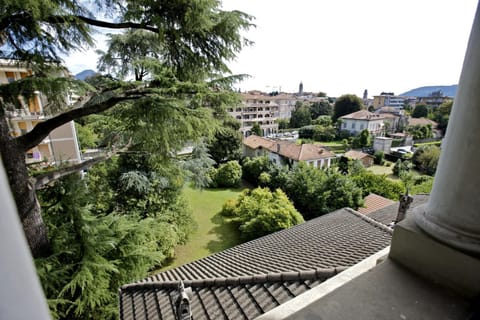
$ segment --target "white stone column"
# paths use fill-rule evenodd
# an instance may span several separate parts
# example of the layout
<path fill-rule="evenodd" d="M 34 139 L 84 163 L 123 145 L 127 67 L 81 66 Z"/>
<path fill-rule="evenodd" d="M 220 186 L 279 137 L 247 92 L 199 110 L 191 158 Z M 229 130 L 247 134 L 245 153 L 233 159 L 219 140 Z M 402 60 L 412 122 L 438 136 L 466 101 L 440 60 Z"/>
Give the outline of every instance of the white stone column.
<path fill-rule="evenodd" d="M 470 37 L 457 92 L 449 121 L 446 137 L 442 145 L 441 155 L 429 201 L 426 205 L 414 209 L 415 220 L 419 227 L 435 238 L 453 247 L 477 254 L 480 254 L 480 13 L 478 7 Z"/>

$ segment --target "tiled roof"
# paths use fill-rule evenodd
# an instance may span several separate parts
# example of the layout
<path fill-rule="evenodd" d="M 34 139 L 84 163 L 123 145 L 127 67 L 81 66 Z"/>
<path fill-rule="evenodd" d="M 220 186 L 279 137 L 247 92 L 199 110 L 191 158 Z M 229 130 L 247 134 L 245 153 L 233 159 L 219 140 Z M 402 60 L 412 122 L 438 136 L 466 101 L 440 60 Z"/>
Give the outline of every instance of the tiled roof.
<path fill-rule="evenodd" d="M 344 119 L 363 120 L 379 120 L 384 119 L 383 114 L 377 114 L 370 112 L 367 110 L 362 110 L 342 116 L 340 119 Z"/>
<path fill-rule="evenodd" d="M 326 158 L 332 158 L 336 155 L 320 145 L 312 144 L 304 144 L 298 145 L 292 142 L 281 140 L 272 140 L 254 135 L 250 135 L 243 140 L 244 145 L 252 149 L 256 149 L 260 147 L 270 150 L 271 152 L 279 154 L 287 158 L 299 161 L 305 161 Z"/>
<path fill-rule="evenodd" d="M 245 243 L 210 256 L 155 275 L 134 284 L 123 286 L 120 291 L 120 319 L 174 319 L 174 308 L 178 283 L 182 280 L 186 287 L 191 287 L 192 292 L 190 300 L 194 319 L 252 319 L 270 310 L 319 284 L 326 279 L 389 245 L 391 238 L 391 229 L 351 209 L 341 209 L 291 228 Z"/>
<path fill-rule="evenodd" d="M 410 117 L 408 120 L 408 125 L 412 126 L 421 125 L 430 125 L 433 127 L 431 128 L 436 128 L 438 125 L 438 123 L 434 121 L 427 118 L 416 118 Z"/>
<path fill-rule="evenodd" d="M 389 224 L 396 219 L 398 211 L 399 203 L 395 201 L 395 203 L 371 213 L 367 216 L 385 225 Z M 422 194 L 418 194 L 413 197 L 413 201 L 410 206 L 409 213 L 414 208 L 418 206 L 427 202 L 430 195 Z"/>
<path fill-rule="evenodd" d="M 378 210 L 394 204 L 395 202 L 391 200 L 378 195 L 373 193 L 371 193 L 366 197 L 364 199 L 364 207 L 358 208 L 357 211 L 363 214 L 369 214 Z"/>
<path fill-rule="evenodd" d="M 345 152 L 344 156 L 351 159 L 358 160 L 362 159 L 366 157 L 369 157 L 374 158 L 371 155 L 360 151 L 350 150 L 346 152 Z"/>
<path fill-rule="evenodd" d="M 313 160 L 321 158 L 331 158 L 335 157 L 335 154 L 330 151 L 319 145 L 311 144 L 303 144 L 301 145 L 300 146 L 300 150 L 298 160 L 301 161 Z"/>
<path fill-rule="evenodd" d="M 274 143 L 274 141 L 269 139 L 265 138 L 255 135 L 251 135 L 243 139 L 243 144 L 249 147 L 249 148 L 256 149 L 260 147 L 270 149 L 270 148 Z"/>

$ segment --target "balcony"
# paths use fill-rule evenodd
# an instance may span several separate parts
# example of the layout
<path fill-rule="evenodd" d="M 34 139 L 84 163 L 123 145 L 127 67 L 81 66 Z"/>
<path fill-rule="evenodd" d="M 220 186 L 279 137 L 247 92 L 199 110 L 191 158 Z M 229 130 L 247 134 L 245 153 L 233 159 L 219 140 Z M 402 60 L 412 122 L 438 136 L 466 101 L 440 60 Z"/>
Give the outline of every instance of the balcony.
<path fill-rule="evenodd" d="M 42 112 L 30 112 L 29 110 L 23 109 L 16 109 L 14 110 L 6 111 L 7 118 L 8 117 L 12 119 L 33 119 L 31 120 L 38 119 L 45 119 L 46 115 Z"/>

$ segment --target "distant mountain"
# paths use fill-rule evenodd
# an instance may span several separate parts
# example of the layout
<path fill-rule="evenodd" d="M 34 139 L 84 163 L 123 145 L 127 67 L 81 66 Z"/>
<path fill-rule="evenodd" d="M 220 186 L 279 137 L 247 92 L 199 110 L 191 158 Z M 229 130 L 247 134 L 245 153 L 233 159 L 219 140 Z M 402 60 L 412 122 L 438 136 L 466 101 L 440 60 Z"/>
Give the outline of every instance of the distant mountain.
<path fill-rule="evenodd" d="M 97 74 L 97 72 L 93 70 L 89 69 L 85 70 L 84 70 L 79 73 L 75 75 L 75 78 L 82 81 L 89 77 L 91 77 Z"/>
<path fill-rule="evenodd" d="M 402 96 L 423 97 L 425 97 L 430 96 L 433 92 L 442 91 L 443 95 L 443 96 L 454 97 L 456 93 L 457 87 L 457 85 L 451 85 L 449 86 L 426 86 L 413 89 L 402 94 L 399 95 Z"/>

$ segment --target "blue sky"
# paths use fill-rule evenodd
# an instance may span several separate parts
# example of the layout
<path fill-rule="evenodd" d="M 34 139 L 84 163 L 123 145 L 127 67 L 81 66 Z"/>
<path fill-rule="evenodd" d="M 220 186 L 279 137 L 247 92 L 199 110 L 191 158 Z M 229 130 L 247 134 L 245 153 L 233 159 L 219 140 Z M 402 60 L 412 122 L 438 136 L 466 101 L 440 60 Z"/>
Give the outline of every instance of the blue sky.
<path fill-rule="evenodd" d="M 477 4 L 476 0 L 362 0 L 289 0 L 223 0 L 223 7 L 228 10 L 238 9 L 256 17 L 254 23 L 258 26 L 249 31 L 245 36 L 255 42 L 254 46 L 244 49 L 230 65 L 233 72 L 250 74 L 251 78 L 238 85 L 241 91 L 255 89 L 267 91 L 278 90 L 289 92 L 297 92 L 299 83 L 303 82 L 305 91 L 322 91 L 332 96 L 351 93 L 361 96 L 366 88 L 370 97 L 384 90 L 399 94 L 415 87 L 430 85 L 448 85 L 458 83 L 469 34 Z M 92 51 L 73 53 L 65 62 L 73 73 L 89 68 L 95 69 L 97 56 Z M 104 38 L 100 33 L 97 37 L 97 45 L 104 50 Z"/>

